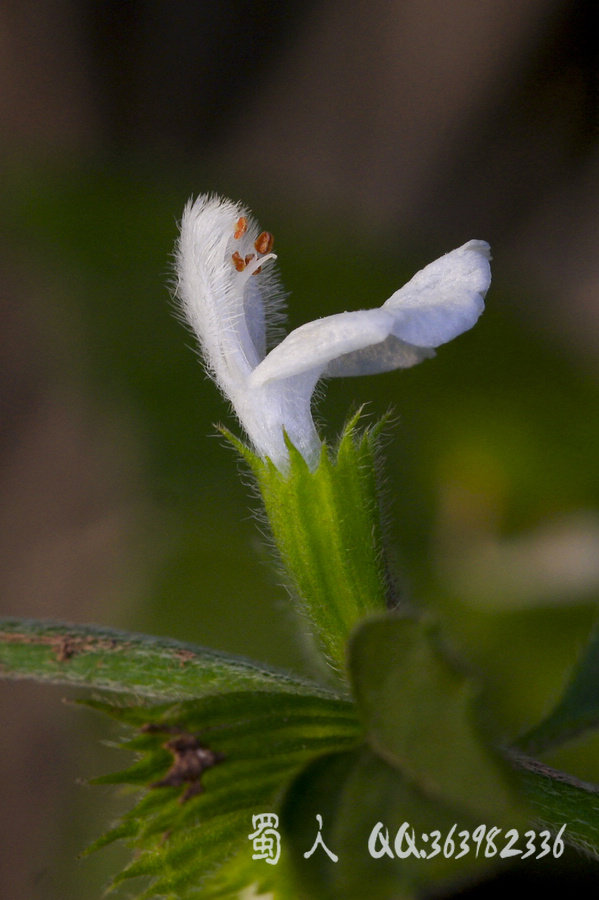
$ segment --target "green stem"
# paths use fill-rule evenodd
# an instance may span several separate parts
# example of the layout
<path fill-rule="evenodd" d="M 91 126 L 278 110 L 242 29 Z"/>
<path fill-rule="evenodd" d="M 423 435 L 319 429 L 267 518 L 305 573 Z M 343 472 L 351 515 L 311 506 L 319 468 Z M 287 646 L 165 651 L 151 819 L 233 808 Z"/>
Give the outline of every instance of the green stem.
<path fill-rule="evenodd" d="M 558 832 L 565 822 L 564 841 L 597 857 L 599 845 L 599 786 L 582 781 L 566 773 L 554 769 L 533 759 L 515 754 L 514 760 L 519 772 L 521 786 L 532 810 L 540 822 L 554 832 Z"/>
<path fill-rule="evenodd" d="M 197 646 L 170 639 L 137 634 L 93 626 L 9 618 L 0 620 L 0 677 L 41 681 L 82 686 L 151 698 L 174 699 L 188 699 L 221 691 L 264 690 L 303 694 L 331 694 L 321 686 L 236 656 L 223 654 Z"/>

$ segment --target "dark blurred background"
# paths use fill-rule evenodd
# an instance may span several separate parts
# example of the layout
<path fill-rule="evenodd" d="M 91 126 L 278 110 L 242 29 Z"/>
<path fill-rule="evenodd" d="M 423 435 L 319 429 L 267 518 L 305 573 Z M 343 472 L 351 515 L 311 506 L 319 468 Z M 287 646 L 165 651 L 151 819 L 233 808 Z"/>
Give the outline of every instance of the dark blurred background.
<path fill-rule="evenodd" d="M 178 217 L 189 195 L 211 189 L 245 201 L 275 237 L 292 325 L 336 311 L 380 304 L 419 267 L 473 237 L 492 243 L 495 275 L 487 310 L 476 329 L 440 351 L 437 359 L 404 373 L 330 383 L 318 413 L 331 440 L 350 411 L 365 402 L 372 417 L 392 406 L 398 416 L 386 449 L 390 550 L 405 594 L 434 607 L 488 685 L 498 725 L 508 740 L 550 708 L 589 631 L 599 590 L 598 377 L 599 313 L 599 11 L 595 0 L 431 0 L 169 3 L 164 0 L 7 0 L 0 9 L 0 57 L 2 274 L 0 503 L 2 613 L 96 623 L 169 635 L 302 668 L 287 603 L 249 510 L 255 501 L 238 477 L 235 455 L 215 436 L 214 422 L 236 425 L 195 359 L 192 339 L 171 313 L 171 255 Z M 60 702 L 68 690 L 5 682 L 2 686 L 0 894 L 10 900 L 98 897 L 119 851 L 75 863 L 74 858 L 127 800 L 77 782 L 119 764 L 118 755 L 100 743 L 117 733 L 97 717 Z M 598 741 L 591 737 L 547 760 L 599 782 Z M 582 879 L 586 864 L 572 855 L 568 866 Z"/>

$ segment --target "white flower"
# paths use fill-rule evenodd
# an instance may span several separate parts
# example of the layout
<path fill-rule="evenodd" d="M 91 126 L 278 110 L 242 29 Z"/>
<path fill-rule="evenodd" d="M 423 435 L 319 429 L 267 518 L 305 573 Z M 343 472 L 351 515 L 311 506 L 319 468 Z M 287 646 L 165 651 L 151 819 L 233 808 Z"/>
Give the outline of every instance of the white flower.
<path fill-rule="evenodd" d="M 298 327 L 267 354 L 267 329 L 281 320 L 285 300 L 275 271 L 272 235 L 261 231 L 247 210 L 240 204 L 211 195 L 202 195 L 185 207 L 176 252 L 178 280 L 177 291 L 186 318 L 198 338 L 208 372 L 231 401 L 239 419 L 257 452 L 284 471 L 288 461 L 284 431 L 313 469 L 317 465 L 321 445 L 311 416 L 311 396 L 320 377 L 370 374 L 408 367 L 435 354 L 433 349 L 472 327 L 485 307 L 483 299 L 491 281 L 488 243 L 472 240 L 425 267 L 379 308 L 342 313 L 322 318 Z"/>

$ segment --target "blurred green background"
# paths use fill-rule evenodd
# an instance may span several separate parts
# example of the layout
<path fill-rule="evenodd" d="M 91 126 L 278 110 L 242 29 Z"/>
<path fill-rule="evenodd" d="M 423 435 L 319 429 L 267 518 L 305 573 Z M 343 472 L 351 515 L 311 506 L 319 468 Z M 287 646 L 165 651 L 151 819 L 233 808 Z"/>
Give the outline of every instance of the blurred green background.
<path fill-rule="evenodd" d="M 2 304 L 1 578 L 3 614 L 97 623 L 163 634 L 303 669 L 293 618 L 255 517 L 256 499 L 235 455 L 216 433 L 214 422 L 237 425 L 196 359 L 193 339 L 174 315 L 171 254 L 183 205 L 191 194 L 211 189 L 245 201 L 274 237 L 289 301 L 289 327 L 336 311 L 378 305 L 425 263 L 470 238 L 488 239 L 494 250 L 494 280 L 486 311 L 476 328 L 409 372 L 330 382 L 316 412 L 324 435 L 334 440 L 343 421 L 362 403 L 371 419 L 393 409 L 385 450 L 384 476 L 389 550 L 403 595 L 435 609 L 488 687 L 491 711 L 507 741 L 548 711 L 586 639 L 599 595 L 599 533 L 597 327 L 597 48 L 590 37 L 597 13 L 592 3 L 530 2 L 517 11 L 508 2 L 402 3 L 256 3 L 74 2 L 8 4 L 0 16 L 3 55 Z M 120 851 L 75 863 L 77 855 L 127 800 L 77 782 L 118 765 L 118 755 L 100 742 L 116 735 L 110 724 L 60 701 L 69 691 L 2 682 L 2 832 L 0 894 L 14 900 L 97 897 Z M 587 779 L 599 781 L 598 741 L 591 737 L 547 760 Z"/>

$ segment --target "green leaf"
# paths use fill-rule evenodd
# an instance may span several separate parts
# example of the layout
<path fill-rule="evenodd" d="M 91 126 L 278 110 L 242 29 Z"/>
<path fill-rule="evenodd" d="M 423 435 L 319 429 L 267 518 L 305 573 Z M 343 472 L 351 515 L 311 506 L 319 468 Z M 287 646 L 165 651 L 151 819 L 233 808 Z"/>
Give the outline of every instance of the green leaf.
<path fill-rule="evenodd" d="M 472 813 L 501 820 L 514 815 L 514 801 L 506 766 L 490 749 L 481 731 L 475 706 L 479 688 L 438 645 L 434 631 L 420 621 L 389 615 L 364 623 L 356 632 L 350 645 L 350 668 L 356 698 L 368 735 L 368 741 L 376 753 L 416 782 L 424 792 Z"/>
<path fill-rule="evenodd" d="M 527 797 L 535 817 L 553 833 L 559 832 L 565 822 L 566 828 L 562 835 L 565 842 L 599 858 L 599 786 L 581 781 L 567 774 L 525 757 L 516 757 L 521 785 Z"/>
<path fill-rule="evenodd" d="M 302 456 L 289 441 L 290 466 L 286 473 L 280 472 L 269 460 L 263 461 L 226 431 L 224 432 L 250 465 L 258 481 L 275 544 L 279 552 L 291 589 L 301 611 L 310 624 L 318 644 L 332 666 L 342 673 L 345 663 L 345 644 L 354 625 L 366 615 L 386 608 L 389 597 L 389 578 L 384 562 L 377 481 L 377 444 L 384 421 L 373 428 L 357 431 L 358 415 L 348 423 L 334 452 L 323 446 L 319 466 L 311 472 Z"/>
<path fill-rule="evenodd" d="M 589 643 L 576 667 L 568 684 L 560 700 L 550 714 L 535 727 L 517 740 L 517 746 L 528 753 L 536 753 L 565 742 L 587 729 L 595 727 L 599 724 L 599 627 L 596 627 Z"/>
<path fill-rule="evenodd" d="M 298 886 L 296 877 L 290 865 L 287 853 L 284 846 L 281 847 L 281 855 L 276 865 L 271 865 L 261 860 L 253 860 L 251 856 L 253 848 L 248 840 L 245 846 L 233 857 L 223 865 L 217 874 L 206 881 L 202 891 L 202 900 L 251 900 L 255 897 L 261 900 L 298 900 Z"/>
<path fill-rule="evenodd" d="M 238 656 L 223 654 L 202 647 L 173 640 L 90 626 L 9 618 L 0 620 L 0 677 L 33 679 L 77 686 L 84 686 L 156 699 L 186 699 L 220 691 L 263 690 L 329 696 L 333 693 L 317 684 Z"/>
<path fill-rule="evenodd" d="M 116 826 L 89 849 L 96 849 L 117 840 L 125 840 L 135 854 L 130 864 L 114 879 L 114 885 L 143 878 L 137 897 L 189 898 L 227 895 L 234 877 L 255 880 L 263 875 L 264 862 L 252 862 L 252 842 L 248 840 L 254 814 L 275 811 L 288 782 L 315 756 L 355 746 L 361 733 L 351 705 L 345 701 L 273 692 L 239 692 L 157 707 L 134 708 L 97 701 L 88 702 L 136 730 L 121 743 L 139 756 L 126 771 L 96 779 L 99 783 L 117 783 L 142 788 L 141 798 Z M 197 772 L 197 759 L 207 761 L 204 772 Z"/>
<path fill-rule="evenodd" d="M 421 791 L 417 785 L 366 747 L 326 756 L 310 764 L 296 779 L 286 797 L 282 812 L 282 821 L 296 878 L 304 889 L 299 895 L 321 900 L 362 900 L 367 897 L 371 900 L 403 900 L 423 891 L 444 891 L 451 886 L 484 873 L 489 864 L 482 852 L 477 859 L 473 842 L 461 860 L 456 860 L 460 847 L 459 831 L 466 829 L 471 833 L 481 823 L 446 804 L 440 803 Z M 322 817 L 322 838 L 329 850 L 338 856 L 338 862 L 334 863 L 320 846 L 307 860 L 303 854 L 311 850 L 319 829 L 316 815 Z M 413 827 L 417 852 L 431 853 L 433 849 L 433 831 L 439 831 L 441 851 L 429 860 L 409 852 Z M 388 839 L 390 852 L 375 858 L 369 853 L 369 838 L 379 822 L 379 836 L 374 841 L 375 852 L 384 850 L 384 841 Z M 399 842 L 400 850 L 409 854 L 399 859 L 395 853 L 395 838 L 405 822 L 409 824 L 408 837 Z M 447 844 L 445 854 L 443 849 L 447 836 L 452 834 L 454 845 Z"/>

